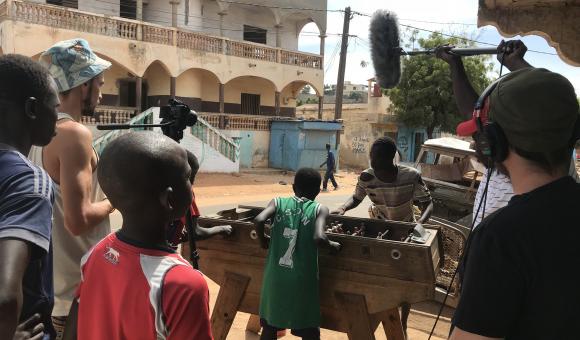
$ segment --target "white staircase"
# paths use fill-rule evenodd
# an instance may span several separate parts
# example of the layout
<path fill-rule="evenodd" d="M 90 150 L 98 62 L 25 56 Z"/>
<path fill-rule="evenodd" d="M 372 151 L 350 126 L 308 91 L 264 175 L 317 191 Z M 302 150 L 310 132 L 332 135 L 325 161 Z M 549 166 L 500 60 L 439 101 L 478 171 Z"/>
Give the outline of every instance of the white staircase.
<path fill-rule="evenodd" d="M 200 168 L 200 172 L 219 172 L 226 173 L 239 172 L 240 167 L 239 158 L 239 146 L 238 142 L 222 134 L 219 130 L 212 126 L 199 116 L 198 121 L 193 127 L 184 129 L 184 137 L 181 142 L 184 147 L 194 153 L 199 158 Z M 153 123 L 157 124 L 161 121 L 159 117 L 159 107 L 152 107 L 128 121 L 127 124 L 136 124 Z M 131 130 L 113 130 L 102 135 L 93 141 L 93 145 L 96 151 L 100 154 L 110 141 Z M 152 128 L 155 132 L 162 133 L 160 128 Z M 142 127 L 134 130 L 144 130 Z"/>

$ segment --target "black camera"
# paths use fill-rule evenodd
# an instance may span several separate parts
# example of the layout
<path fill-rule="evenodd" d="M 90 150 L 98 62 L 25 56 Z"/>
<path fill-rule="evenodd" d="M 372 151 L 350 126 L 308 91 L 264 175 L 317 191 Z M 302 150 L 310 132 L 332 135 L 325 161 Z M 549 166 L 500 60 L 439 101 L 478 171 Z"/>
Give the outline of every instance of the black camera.
<path fill-rule="evenodd" d="M 160 108 L 161 127 L 163 134 L 178 142 L 183 138 L 183 132 L 185 128 L 193 126 L 197 121 L 197 116 L 194 111 L 190 110 L 189 106 L 178 100 L 174 99 L 170 99 L 167 105 Z"/>

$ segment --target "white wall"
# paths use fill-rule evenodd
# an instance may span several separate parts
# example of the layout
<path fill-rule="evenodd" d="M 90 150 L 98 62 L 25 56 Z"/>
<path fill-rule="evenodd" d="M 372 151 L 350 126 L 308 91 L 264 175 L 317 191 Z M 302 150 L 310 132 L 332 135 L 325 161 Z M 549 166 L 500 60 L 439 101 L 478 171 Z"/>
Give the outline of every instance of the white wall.
<path fill-rule="evenodd" d="M 78 8 L 79 10 L 88 12 L 95 13 L 112 16 L 120 16 L 120 0 L 108 0 L 104 1 L 86 0 L 78 0 Z"/>

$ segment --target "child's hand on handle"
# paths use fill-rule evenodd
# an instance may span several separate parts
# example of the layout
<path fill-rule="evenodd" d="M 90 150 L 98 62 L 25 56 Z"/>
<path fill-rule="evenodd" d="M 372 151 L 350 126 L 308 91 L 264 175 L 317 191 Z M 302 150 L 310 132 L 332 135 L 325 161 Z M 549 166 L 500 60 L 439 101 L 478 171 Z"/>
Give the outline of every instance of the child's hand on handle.
<path fill-rule="evenodd" d="M 329 241 L 329 246 L 331 250 L 331 252 L 335 254 L 341 251 L 342 245 L 338 242 L 333 241 Z"/>
<path fill-rule="evenodd" d="M 345 214 L 346 210 L 342 207 L 341 207 L 339 208 L 338 208 L 330 212 L 331 215 L 341 215 L 341 216 Z"/>
<path fill-rule="evenodd" d="M 233 232 L 233 227 L 230 225 L 221 225 L 223 226 L 219 226 L 221 230 L 220 230 L 219 234 L 223 235 L 224 236 L 230 236 Z"/>
<path fill-rule="evenodd" d="M 264 249 L 269 249 L 270 237 L 268 235 L 264 235 L 264 237 L 261 237 L 260 240 L 261 247 Z"/>

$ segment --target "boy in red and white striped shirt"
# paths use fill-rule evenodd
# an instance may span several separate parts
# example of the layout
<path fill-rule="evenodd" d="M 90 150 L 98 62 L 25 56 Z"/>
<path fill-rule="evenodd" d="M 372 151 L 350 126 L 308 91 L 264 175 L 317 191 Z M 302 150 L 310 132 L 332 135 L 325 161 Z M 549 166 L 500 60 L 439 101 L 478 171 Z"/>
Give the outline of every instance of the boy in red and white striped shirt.
<path fill-rule="evenodd" d="M 65 330 L 65 338 L 122 340 L 127 339 L 151 340 L 164 339 L 179 339 L 212 340 L 209 316 L 209 292 L 204 276 L 167 245 L 166 230 L 172 221 L 184 215 L 192 200 L 190 177 L 191 171 L 184 149 L 166 136 L 150 132 L 135 132 L 116 138 L 103 152 L 98 174 L 101 186 L 113 204 L 123 215 L 123 228 L 99 242 L 82 260 L 82 279 L 69 317 L 74 329 Z"/>

